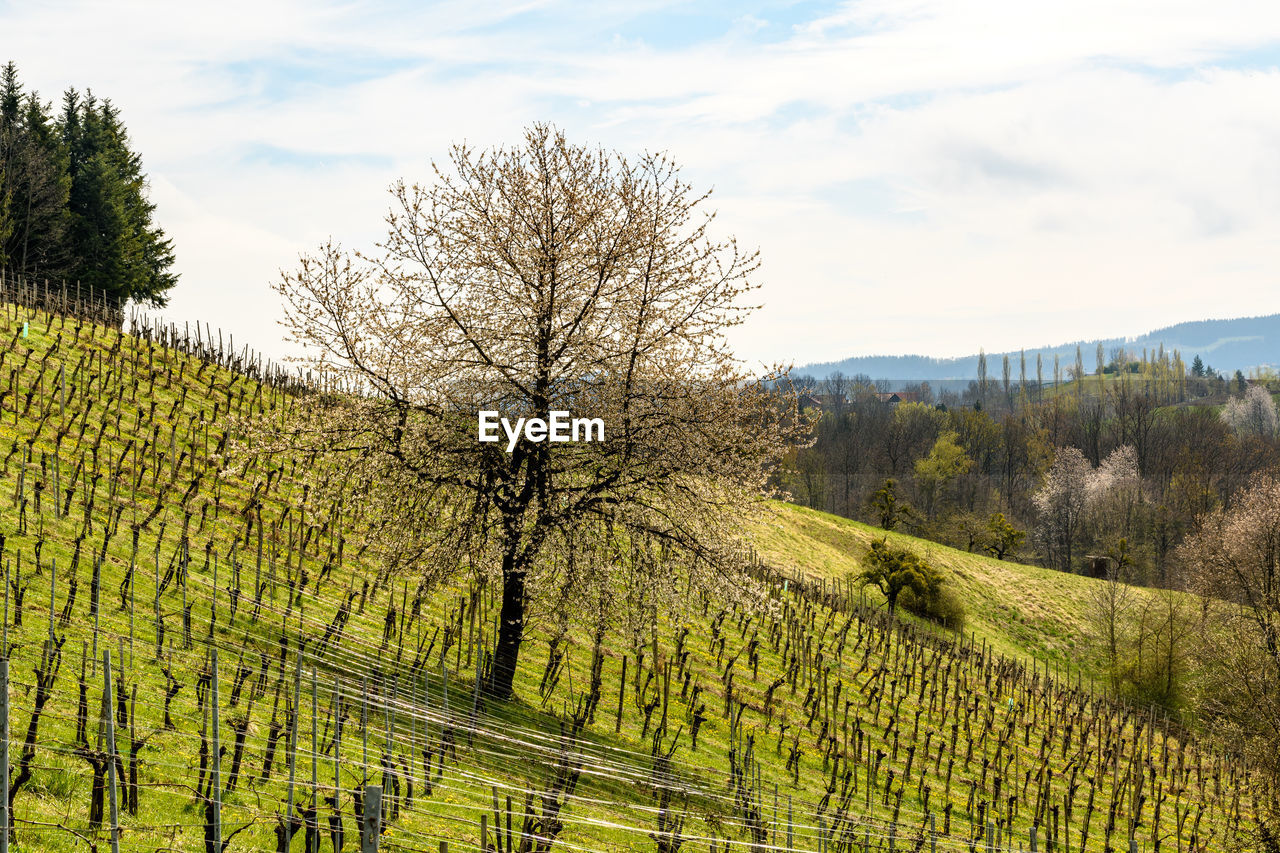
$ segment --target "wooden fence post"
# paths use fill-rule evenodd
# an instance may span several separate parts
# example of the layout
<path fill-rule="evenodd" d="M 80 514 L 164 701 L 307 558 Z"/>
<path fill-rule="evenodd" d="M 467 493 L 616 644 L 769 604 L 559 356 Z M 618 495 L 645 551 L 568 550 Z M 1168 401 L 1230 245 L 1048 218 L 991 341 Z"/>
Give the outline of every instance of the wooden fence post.
<path fill-rule="evenodd" d="M 211 607 L 208 636 L 211 641 L 214 635 L 217 617 L 218 597 L 218 564 L 216 550 L 212 555 L 212 584 Z"/>
<path fill-rule="evenodd" d="M 163 656 L 164 626 L 161 608 L 161 581 L 159 563 L 159 544 L 157 544 L 154 560 L 154 568 L 155 590 L 153 602 L 155 629 L 155 639 L 156 647 L 155 656 L 157 660 L 161 660 Z"/>
<path fill-rule="evenodd" d="M 109 647 L 103 649 L 103 672 L 104 686 L 102 722 L 105 727 L 108 768 L 108 789 L 110 813 L 110 844 L 112 853 L 119 853 L 119 815 L 117 785 L 117 760 L 114 728 L 115 724 L 112 708 L 113 701 L 111 656 Z M 5 794 L 7 802 L 7 781 L 6 779 Z M 7 742 L 7 731 L 2 734 Z"/>
<path fill-rule="evenodd" d="M 311 685 L 312 698 L 311 707 L 312 720 L 311 725 L 312 779 L 312 807 L 318 827 L 320 804 L 318 790 L 318 761 L 319 757 L 318 734 L 318 674 L 316 665 L 313 661 Z"/>
<path fill-rule="evenodd" d="M 50 615 L 48 627 L 48 638 L 51 648 L 54 643 L 54 620 L 56 616 L 56 584 L 57 562 L 56 557 L 51 561 L 50 584 Z"/>
<path fill-rule="evenodd" d="M 363 681 L 362 690 L 361 721 L 363 750 L 362 755 L 362 761 L 363 765 L 362 776 L 363 783 L 367 784 L 369 776 L 368 763 L 368 680 L 367 675 Z"/>
<path fill-rule="evenodd" d="M 212 647 L 211 652 L 211 718 L 212 740 L 212 774 L 211 783 L 213 802 L 213 809 L 211 830 L 215 853 L 219 853 L 222 849 L 221 818 L 221 795 L 219 720 L 219 681 L 217 647 Z"/>
<path fill-rule="evenodd" d="M 387 766 L 384 772 L 384 788 L 395 785 L 393 778 L 395 773 L 394 756 L 394 739 L 395 717 L 394 705 L 396 700 L 396 684 L 394 676 L 392 676 L 389 698 L 384 691 L 384 716 L 386 725 L 385 750 Z M 388 815 L 392 814 L 397 808 L 394 800 L 388 803 Z M 398 790 L 398 786 L 392 787 L 393 795 Z"/>
<path fill-rule="evenodd" d="M 334 747 L 333 764 L 334 795 L 333 804 L 334 814 L 338 823 L 340 833 L 341 819 L 341 807 L 340 802 L 341 796 L 340 763 L 342 728 L 342 712 L 341 685 L 338 677 L 335 673 L 332 702 L 333 706 L 334 730 L 333 749 Z"/>
<path fill-rule="evenodd" d="M 443 719 L 442 732 L 445 727 L 452 729 L 452 725 L 449 707 L 449 696 L 448 683 L 449 669 L 445 666 L 442 671 L 442 721 Z"/>
<path fill-rule="evenodd" d="M 94 623 L 92 643 L 92 657 L 95 667 L 98 657 L 98 639 L 100 632 L 100 620 L 99 613 L 101 574 L 101 561 L 95 554 L 90 594 L 91 595 L 90 608 Z"/>
<path fill-rule="evenodd" d="M 468 745 L 472 745 L 474 732 L 478 724 L 478 700 L 482 669 L 481 662 L 481 655 L 475 654 L 475 679 L 473 687 L 472 707 L 469 720 L 468 735 Z"/>
<path fill-rule="evenodd" d="M 622 719 L 623 705 L 625 694 L 627 663 L 628 659 L 625 653 L 622 660 L 622 672 L 620 682 L 618 703 L 615 727 L 615 734 L 620 733 Z"/>
<path fill-rule="evenodd" d="M 363 825 L 361 833 L 361 853 L 377 853 L 381 831 L 382 797 L 382 787 L 378 785 L 370 785 L 365 788 L 365 795 L 363 817 Z"/>
<path fill-rule="evenodd" d="M 8 853 L 9 828 L 11 823 L 8 811 L 9 795 L 9 741 L 10 737 L 9 722 L 9 662 L 7 654 L 7 640 L 6 647 L 0 655 L 0 853 Z"/>
<path fill-rule="evenodd" d="M 289 778 L 287 791 L 286 812 L 284 816 L 285 847 L 287 850 L 292 838 L 293 818 L 296 778 L 296 759 L 297 741 L 300 715 L 301 663 L 300 653 L 296 659 L 293 697 L 288 754 Z"/>

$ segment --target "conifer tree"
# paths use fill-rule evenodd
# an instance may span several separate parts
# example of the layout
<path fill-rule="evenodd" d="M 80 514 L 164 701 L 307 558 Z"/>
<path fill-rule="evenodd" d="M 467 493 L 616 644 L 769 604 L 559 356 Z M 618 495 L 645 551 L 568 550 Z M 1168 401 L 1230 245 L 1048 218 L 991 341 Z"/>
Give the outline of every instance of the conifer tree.
<path fill-rule="evenodd" d="M 23 90 L 15 63 L 9 62 L 0 71 L 0 267 L 28 277 L 62 281 L 87 293 L 90 287 L 118 309 L 128 298 L 162 306 L 176 281 L 172 243 L 153 221 L 155 207 L 148 198 L 147 183 L 140 156 L 130 148 L 128 133 L 113 103 L 69 88 L 63 97 L 61 112 L 55 118 L 51 104 L 42 103 L 37 94 Z"/>
<path fill-rule="evenodd" d="M 66 247 L 64 242 L 69 181 L 57 129 L 35 93 L 24 93 L 14 64 L 10 61 L 0 73 L 0 265 L 25 275 L 61 278 L 66 274 Z"/>
<path fill-rule="evenodd" d="M 129 149 L 127 132 L 119 118 L 118 110 L 107 100 L 100 102 L 88 91 L 83 97 L 72 88 L 64 94 L 62 121 L 63 140 L 68 154 L 70 185 L 68 242 L 73 263 L 70 275 L 82 285 L 104 293 L 119 306 L 128 298 L 163 306 L 166 292 L 177 280 L 169 268 L 173 262 L 172 243 L 150 220 L 155 207 L 147 198 L 140 156 Z"/>

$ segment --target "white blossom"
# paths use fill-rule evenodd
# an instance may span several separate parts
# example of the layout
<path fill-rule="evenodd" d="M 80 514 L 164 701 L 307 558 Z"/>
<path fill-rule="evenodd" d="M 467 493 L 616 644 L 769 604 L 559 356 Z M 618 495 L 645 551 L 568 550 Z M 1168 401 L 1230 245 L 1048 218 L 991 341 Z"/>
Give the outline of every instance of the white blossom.
<path fill-rule="evenodd" d="M 1222 419 L 1238 435 L 1251 435 L 1267 437 L 1275 436 L 1280 429 L 1280 421 L 1274 399 L 1263 385 L 1253 385 L 1247 388 L 1243 396 L 1230 398 L 1224 406 L 1221 415 Z"/>

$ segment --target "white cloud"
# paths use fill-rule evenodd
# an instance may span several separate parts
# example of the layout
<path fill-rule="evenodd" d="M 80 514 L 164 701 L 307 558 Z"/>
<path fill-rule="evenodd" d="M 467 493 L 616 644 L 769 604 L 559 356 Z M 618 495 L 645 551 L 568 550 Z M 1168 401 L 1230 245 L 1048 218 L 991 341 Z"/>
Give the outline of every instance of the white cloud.
<path fill-rule="evenodd" d="M 201 8 L 144 3 L 0 7 L 6 47 L 27 80 L 48 97 L 67 85 L 88 86 L 116 100 L 151 173 L 159 220 L 175 238 L 183 278 L 169 315 L 203 317 L 277 353 L 276 298 L 266 287 L 280 268 L 327 236 L 365 246 L 379 236 L 385 186 L 394 178 L 425 179 L 450 142 L 511 143 L 529 120 L 553 119 L 578 138 L 625 150 L 666 148 L 700 185 L 715 185 L 721 225 L 762 250 L 763 309 L 738 333 L 739 350 L 754 359 L 827 359 L 868 352 L 963 353 L 1138 331 L 1194 317 L 1279 312 L 1280 114 L 1272 108 L 1280 94 L 1280 6 L 1273 3 L 853 2 L 806 22 L 763 7 L 726 14 L 719 36 L 669 40 L 630 29 L 640 14 L 661 15 L 663 6 L 445 3 L 432 6 L 236 2 Z"/>

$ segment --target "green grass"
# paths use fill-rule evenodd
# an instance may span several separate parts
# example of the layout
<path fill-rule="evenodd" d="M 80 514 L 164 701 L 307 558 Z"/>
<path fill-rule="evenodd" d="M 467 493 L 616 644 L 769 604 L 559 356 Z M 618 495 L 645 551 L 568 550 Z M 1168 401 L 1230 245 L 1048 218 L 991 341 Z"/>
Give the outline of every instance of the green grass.
<path fill-rule="evenodd" d="M 1061 666 L 1085 667 L 1086 673 L 1101 673 L 1101 659 L 1089 647 L 1090 629 L 1088 615 L 1091 598 L 1100 582 L 1094 579 L 972 553 L 810 509 L 776 502 L 771 517 L 761 523 L 755 540 L 763 558 L 778 566 L 842 581 L 855 578 L 860 570 L 859 560 L 874 539 L 886 538 L 895 545 L 916 551 L 943 570 L 948 581 L 966 608 L 966 628 L 1001 654 L 1031 657 Z M 1137 587 L 1133 592 L 1140 602 L 1153 593 Z M 872 587 L 865 593 L 877 604 L 884 600 Z"/>
<path fill-rule="evenodd" d="M 62 664 L 37 743 L 35 777 L 15 799 L 19 843 L 32 849 L 85 850 L 90 786 L 88 763 L 75 754 L 79 670 L 87 657 L 88 741 L 95 746 L 102 677 L 90 651 L 110 646 L 137 696 L 136 729 L 151 738 L 141 754 L 139 813 L 123 817 L 122 850 L 202 849 L 203 810 L 195 795 L 206 710 L 196 696 L 217 589 L 214 645 L 219 648 L 224 782 L 231 762 L 234 717 L 247 711 L 249 688 L 229 707 L 238 661 L 255 672 L 266 661 L 266 689 L 249 711 L 245 772 L 261 770 L 275 697 L 291 694 L 298 635 L 317 643 L 351 589 L 359 594 L 341 640 L 318 658 L 318 717 L 311 717 L 308 678 L 303 679 L 295 803 L 311 799 L 311 725 L 326 743 L 334 679 L 346 700 L 341 762 L 347 850 L 355 837 L 351 795 L 365 775 L 365 736 L 374 773 L 390 726 L 396 758 L 416 768 L 414 805 L 389 825 L 384 842 L 389 849 L 472 849 L 496 790 L 520 811 L 526 791 L 543 789 L 554 770 L 561 722 L 589 684 L 593 623 L 580 600 L 569 606 L 566 669 L 549 696 L 539 695 L 557 589 L 536 583 L 513 701 L 479 708 L 480 730 L 469 745 L 461 724 L 470 716 L 476 658 L 492 641 L 494 569 L 427 588 L 418 619 L 385 618 L 415 596 L 415 576 L 382 577 L 376 533 L 353 505 L 339 511 L 312 498 L 304 508 L 293 459 L 272 459 L 282 475 L 255 467 L 239 476 L 209 454 L 242 415 L 278 412 L 290 396 L 173 350 L 59 317 L 31 316 L 31 337 L 13 337 L 22 320 L 1 306 L 0 455 L 8 454 L 0 497 L 0 529 L 10 576 L 28 581 L 21 627 L 10 624 L 12 737 L 20 742 L 31 714 L 33 671 L 49 626 L 49 581 L 57 559 L 56 610 L 65 607 L 78 538 L 77 599 L 57 633 L 65 639 Z M 977 556 L 890 534 L 944 567 L 969 612 L 970 639 L 907 621 L 890 624 L 849 597 L 821 599 L 801 577 L 822 577 L 842 591 L 875 529 L 823 514 L 777 504 L 745 533 L 766 561 L 787 578 L 729 577 L 729 590 L 684 593 L 683 575 L 655 578 L 669 593 L 625 587 L 616 573 L 615 606 L 604 640 L 603 692 L 595 722 L 582 733 L 584 769 L 558 844 L 569 850 L 651 849 L 658 791 L 649 783 L 652 743 L 634 693 L 637 645 L 645 651 L 644 679 L 675 659 L 676 634 L 686 626 L 690 689 L 673 679 L 664 748 L 673 747 L 675 786 L 687 794 L 686 850 L 707 849 L 710 835 L 745 844 L 728 755 L 753 742 L 763 819 L 783 835 L 790 801 L 797 849 L 816 850 L 817 809 L 837 763 L 862 784 L 847 813 L 861 835 L 884 836 L 896 812 L 901 841 L 924 822 L 925 798 L 941 829 L 944 800 L 951 804 L 952 832 L 939 847 L 957 850 L 982 797 L 970 806 L 968 784 L 988 792 L 995 776 L 981 772 L 982 759 L 996 760 L 998 731 L 1011 724 L 1018 736 L 999 748 L 1007 784 L 1020 788 L 1013 837 L 1025 841 L 1032 821 L 1033 769 L 1054 770 L 1047 790 L 1060 802 L 1071 766 L 1097 776 L 1101 809 L 1124 784 L 1096 767 L 1098 755 L 1072 755 L 1060 714 L 1088 712 L 1098 739 L 1122 731 L 1132 752 L 1143 719 L 1033 679 L 1017 667 L 1031 658 L 1089 671 L 1081 612 L 1093 581 Z M 287 795 L 283 739 L 269 780 L 242 783 L 225 797 L 223 825 L 236 834 L 230 850 L 274 849 L 274 827 Z M 1161 826 L 1167 840 L 1174 810 L 1206 804 L 1200 839 L 1225 850 L 1230 801 L 1164 769 L 1156 777 L 1168 799 Z M 272 578 L 257 615 L 249 591 L 229 616 L 230 555 L 236 551 L 243 587 L 251 586 L 258 556 L 248 519 L 265 529 L 263 579 Z M 953 783 L 946 795 L 946 761 L 915 760 L 911 781 L 885 790 L 886 773 L 905 774 L 909 746 L 932 749 L 962 720 Z M 457 753 L 424 797 L 420 749 L 439 744 L 444 723 L 455 728 Z M 156 583 L 181 556 L 184 530 L 191 563 L 160 594 L 166 641 L 157 659 L 153 613 Z M 98 631 L 89 613 L 91 566 L 113 524 L 106 544 Z M 477 602 L 474 622 L 464 613 L 460 642 L 441 655 L 442 639 L 462 600 Z M 60 489 L 75 480 L 70 512 L 55 514 L 49 500 L 56 447 Z M 163 730 L 164 664 L 183 685 L 171 704 L 176 731 Z M 707 715 L 695 752 L 689 740 L 694 687 L 700 688 Z M 743 709 L 737 737 L 723 714 L 732 659 L 734 708 Z M 884 751 L 871 803 L 864 801 L 868 754 Z M 1155 750 L 1166 758 L 1185 746 L 1175 733 L 1156 735 Z M 332 777 L 332 753 L 318 756 L 322 797 Z M 833 710 L 807 724 L 810 691 Z M 362 728 L 360 695 L 372 683 L 372 719 Z M 783 676 L 794 676 L 775 692 L 772 713 L 764 713 L 766 687 Z M 1101 849 L 1103 815 L 1094 814 L 1088 849 Z M 332 544 L 339 531 L 346 540 L 346 561 L 334 564 Z M 187 649 L 182 627 L 184 601 L 191 609 L 193 641 Z M 849 708 L 847 730 L 831 693 L 837 684 Z M 988 724 L 992 731 L 970 762 L 960 761 Z M 118 592 L 131 564 L 135 565 L 133 599 Z M 417 646 L 436 641 L 423 666 L 413 668 Z M 798 774 L 786 768 L 792 737 L 800 755 Z M 929 692 L 945 686 L 955 706 L 936 704 Z M 60 366 L 68 379 L 65 411 L 56 382 Z M 753 674 L 746 655 L 754 636 L 760 665 Z M 218 583 L 205 559 L 207 545 L 218 558 Z M 620 719 L 617 712 L 623 663 L 628 667 Z M 395 706 L 380 678 L 395 674 Z M 1215 754 L 1192 740 L 1185 756 Z M 38 512 L 33 501 L 37 483 L 46 486 Z M 132 550 L 132 524 L 140 524 L 138 552 Z M 712 642 L 717 616 L 725 648 Z M 652 607 L 624 608 L 628 595 Z"/>

